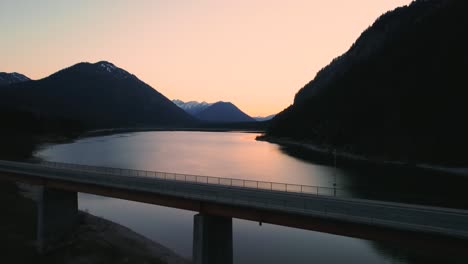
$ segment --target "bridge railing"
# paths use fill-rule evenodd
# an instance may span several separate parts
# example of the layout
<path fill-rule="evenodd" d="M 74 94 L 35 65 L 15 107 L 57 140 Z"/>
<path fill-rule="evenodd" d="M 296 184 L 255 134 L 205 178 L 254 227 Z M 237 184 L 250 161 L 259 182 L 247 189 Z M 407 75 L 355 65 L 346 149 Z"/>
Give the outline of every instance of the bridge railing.
<path fill-rule="evenodd" d="M 218 185 L 228 187 L 236 187 L 254 189 L 276 191 L 293 193 L 333 196 L 347 196 L 347 191 L 346 190 L 339 188 L 316 186 L 294 184 L 262 181 L 227 178 L 208 176 L 173 173 L 156 171 L 138 170 L 107 167 L 76 164 L 56 162 L 42 161 L 40 164 L 47 167 L 78 171 L 100 173 L 114 175 L 128 176 L 135 177 L 153 178 L 161 180 L 176 181 L 203 184 Z"/>

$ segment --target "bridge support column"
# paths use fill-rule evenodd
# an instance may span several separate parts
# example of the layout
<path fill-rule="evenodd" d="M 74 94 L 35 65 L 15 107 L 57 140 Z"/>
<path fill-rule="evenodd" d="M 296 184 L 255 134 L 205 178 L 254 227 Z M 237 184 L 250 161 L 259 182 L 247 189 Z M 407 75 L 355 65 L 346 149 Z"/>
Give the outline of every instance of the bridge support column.
<path fill-rule="evenodd" d="M 38 252 L 43 253 L 52 248 L 56 245 L 75 228 L 78 222 L 78 201 L 76 192 L 72 192 L 40 187 L 37 203 L 37 240 Z"/>
<path fill-rule="evenodd" d="M 208 215 L 204 214 L 198 214 L 194 216 L 193 257 L 193 264 L 217 264 L 219 263 L 228 264 L 233 264 L 233 251 L 232 228 L 232 218 L 228 218 Z"/>

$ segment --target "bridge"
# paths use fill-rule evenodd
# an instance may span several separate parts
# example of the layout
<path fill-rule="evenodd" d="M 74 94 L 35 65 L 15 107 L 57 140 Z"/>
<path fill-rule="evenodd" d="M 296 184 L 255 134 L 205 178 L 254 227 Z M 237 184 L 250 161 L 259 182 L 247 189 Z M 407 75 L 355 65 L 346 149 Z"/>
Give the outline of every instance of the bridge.
<path fill-rule="evenodd" d="M 397 241 L 398 243 L 419 244 L 436 249 L 442 245 L 447 245 L 455 250 L 465 247 L 468 240 L 468 210 L 462 210 L 350 198 L 336 196 L 336 189 L 323 187 L 201 176 L 149 171 L 102 167 L 50 162 L 43 162 L 38 164 L 7 161 L 0 161 L 0 179 L 15 181 L 42 186 L 38 206 L 38 246 L 42 251 L 73 230 L 77 222 L 78 206 L 77 192 L 87 193 L 153 204 L 198 212 L 194 217 L 193 256 L 193 263 L 232 263 L 232 218 L 236 218 L 291 227 L 374 240 Z"/>

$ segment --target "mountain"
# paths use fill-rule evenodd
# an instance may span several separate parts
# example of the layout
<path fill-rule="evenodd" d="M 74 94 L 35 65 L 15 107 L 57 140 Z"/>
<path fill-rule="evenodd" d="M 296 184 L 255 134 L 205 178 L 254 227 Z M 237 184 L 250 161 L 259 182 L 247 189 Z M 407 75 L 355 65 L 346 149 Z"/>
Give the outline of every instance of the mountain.
<path fill-rule="evenodd" d="M 195 116 L 200 112 L 213 104 L 205 102 L 200 102 L 194 101 L 184 102 L 180 100 L 176 99 L 175 98 L 172 102 L 190 114 L 194 116 Z"/>
<path fill-rule="evenodd" d="M 79 121 L 91 128 L 128 127 L 157 126 L 182 126 L 193 123 L 195 119 L 174 104 L 164 96 L 135 76 L 109 62 L 102 61 L 95 63 L 80 63 L 55 73 L 41 80 L 11 84 L 0 90 L 0 104 L 23 111 L 54 117 L 65 118 Z"/>
<path fill-rule="evenodd" d="M 252 118 L 243 112 L 233 104 L 229 102 L 222 102 L 220 101 L 209 106 L 204 109 L 195 115 L 199 119 L 203 121 L 212 122 L 232 123 L 235 122 L 256 122 L 256 120 Z"/>
<path fill-rule="evenodd" d="M 272 114 L 274 115 L 271 115 L 263 117 L 259 116 L 255 117 L 252 117 L 257 121 L 267 121 L 273 119 L 276 115 L 277 114 Z"/>
<path fill-rule="evenodd" d="M 14 72 L 12 73 L 0 72 L 0 86 L 3 86 L 15 83 L 23 82 L 31 80 L 29 78 L 22 74 L 21 74 Z"/>
<path fill-rule="evenodd" d="M 381 16 L 362 34 L 346 53 L 334 60 L 327 66 L 317 73 L 316 77 L 302 88 L 296 95 L 294 103 L 274 118 L 266 136 L 285 137 L 306 141 L 322 146 L 370 156 L 414 162 L 435 163 L 457 166 L 467 166 L 468 162 L 465 157 L 465 153 L 468 148 L 468 103 L 468 94 L 466 72 L 468 68 L 468 40 L 465 36 L 468 28 L 467 1 L 457 0 L 418 0 L 407 6 L 398 8 Z"/>
<path fill-rule="evenodd" d="M 202 121 L 211 122 L 224 123 L 247 122 L 255 122 L 256 120 L 241 111 L 238 107 L 233 104 L 229 102 L 224 102 L 220 101 L 215 103 L 200 102 L 194 101 L 185 102 L 176 99 L 172 101 L 178 106 L 183 109 L 188 113 Z"/>

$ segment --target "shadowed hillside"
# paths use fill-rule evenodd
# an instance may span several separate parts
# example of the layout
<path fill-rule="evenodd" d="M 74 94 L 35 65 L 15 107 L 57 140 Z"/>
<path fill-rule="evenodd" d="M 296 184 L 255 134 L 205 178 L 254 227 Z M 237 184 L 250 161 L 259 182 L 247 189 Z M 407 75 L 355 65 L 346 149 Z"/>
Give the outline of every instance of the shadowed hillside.
<path fill-rule="evenodd" d="M 44 115 L 39 115 L 29 112 L 13 110 L 0 107 L 0 118 L 2 125 L 0 131 L 0 159 L 23 159 L 30 158 L 40 143 L 51 142 L 59 142 L 69 140 L 76 137 L 85 131 L 84 127 L 81 123 L 74 120 L 59 118 L 51 118 Z"/>
<path fill-rule="evenodd" d="M 3 86 L 15 83 L 23 82 L 31 80 L 30 79 L 24 75 L 14 72 L 15 73 L 10 73 L 0 72 L 0 86 Z"/>
<path fill-rule="evenodd" d="M 161 94 L 135 76 L 109 62 L 102 61 L 94 64 L 88 63 L 80 63 L 60 71 L 46 78 L 36 81 L 29 81 L 10 85 L 0 90 L 0 103 L 9 107 L 42 115 L 76 120 L 81 122 L 90 128 L 131 127 L 160 126 L 184 126 L 194 123 L 195 119 L 186 113 Z"/>
<path fill-rule="evenodd" d="M 467 37 L 468 19 L 466 15 L 467 1 L 422 0 L 413 2 L 410 6 L 399 8 L 382 16 L 368 29 L 364 32 L 348 51 L 319 72 L 315 78 L 297 93 L 293 104 L 275 117 L 267 133 L 268 136 L 287 137 L 308 142 L 325 147 L 335 148 L 354 153 L 413 162 L 425 162 L 455 165 L 468 165 L 464 154 L 468 148 L 468 124 L 466 120 L 468 112 L 468 91 L 465 71 L 468 67 Z"/>

